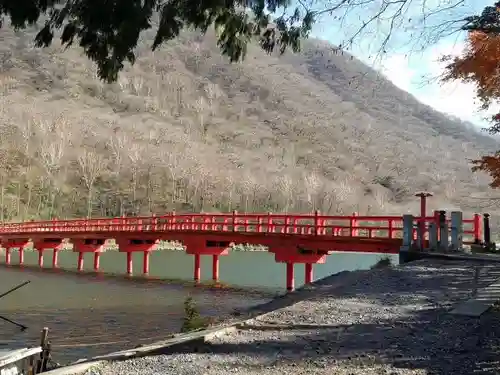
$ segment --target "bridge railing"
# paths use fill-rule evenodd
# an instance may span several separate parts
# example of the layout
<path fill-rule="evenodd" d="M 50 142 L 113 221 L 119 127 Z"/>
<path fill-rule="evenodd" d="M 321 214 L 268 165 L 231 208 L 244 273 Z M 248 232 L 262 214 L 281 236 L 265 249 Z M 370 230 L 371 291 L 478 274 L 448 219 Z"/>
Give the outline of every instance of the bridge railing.
<path fill-rule="evenodd" d="M 322 215 L 318 212 L 311 214 L 240 214 L 235 211 L 229 214 L 221 213 L 183 214 L 171 213 L 159 216 L 127 217 L 86 219 L 55 220 L 0 224 L 0 233 L 17 233 L 66 232 L 70 233 L 85 232 L 151 232 L 186 231 L 275 233 L 294 235 L 319 235 L 349 237 L 397 239 L 402 237 L 403 220 L 401 216 L 359 216 L 355 213 L 350 216 L 336 216 Z M 480 215 L 475 215 L 473 219 L 463 219 L 465 243 L 471 242 L 480 237 Z M 428 239 L 428 229 L 430 223 L 437 223 L 438 217 L 434 216 L 415 219 L 415 226 L 423 222 L 424 232 L 424 238 Z M 415 227 L 414 234 L 414 239 L 418 235 Z M 449 219 L 446 224 L 450 225 Z"/>

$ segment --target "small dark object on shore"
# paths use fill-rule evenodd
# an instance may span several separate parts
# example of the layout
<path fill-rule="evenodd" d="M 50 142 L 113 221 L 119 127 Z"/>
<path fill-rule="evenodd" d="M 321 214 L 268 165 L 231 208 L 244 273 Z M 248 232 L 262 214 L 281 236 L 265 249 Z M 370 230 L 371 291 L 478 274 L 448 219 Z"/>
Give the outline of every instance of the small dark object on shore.
<path fill-rule="evenodd" d="M 372 267 L 371 265 L 371 269 L 376 269 L 387 268 L 392 266 L 392 262 L 390 258 L 388 257 L 381 257 Z"/>

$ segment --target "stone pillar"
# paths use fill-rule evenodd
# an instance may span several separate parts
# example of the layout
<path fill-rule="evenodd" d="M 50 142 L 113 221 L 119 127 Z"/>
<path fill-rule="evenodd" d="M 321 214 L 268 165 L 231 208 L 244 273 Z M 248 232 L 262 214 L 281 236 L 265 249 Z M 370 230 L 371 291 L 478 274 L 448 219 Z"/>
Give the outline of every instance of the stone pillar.
<path fill-rule="evenodd" d="M 463 251 L 463 216 L 462 212 L 458 211 L 452 211 L 451 214 L 451 251 Z"/>
<path fill-rule="evenodd" d="M 409 258 L 409 253 L 411 250 L 413 239 L 413 215 L 403 215 L 403 232 L 402 245 L 400 248 L 399 256 L 399 260 L 400 264 L 406 263 Z"/>
<path fill-rule="evenodd" d="M 429 223 L 429 230 L 428 228 L 429 234 L 429 250 L 434 251 L 438 250 L 438 234 L 437 227 L 436 223 Z"/>
<path fill-rule="evenodd" d="M 448 229 L 448 225 L 446 222 L 446 211 L 439 211 L 439 243 L 439 250 L 443 252 L 447 252 L 449 247 L 449 243 L 448 236 L 449 232 Z"/>

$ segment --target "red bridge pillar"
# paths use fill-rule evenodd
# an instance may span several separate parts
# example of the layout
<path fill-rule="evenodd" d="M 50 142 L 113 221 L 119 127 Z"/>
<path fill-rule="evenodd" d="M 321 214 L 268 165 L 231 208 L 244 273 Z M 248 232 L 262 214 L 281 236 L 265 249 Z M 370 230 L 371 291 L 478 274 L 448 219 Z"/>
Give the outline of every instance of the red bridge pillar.
<path fill-rule="evenodd" d="M 20 265 L 24 264 L 24 248 L 31 245 L 30 239 L 14 239 L 10 240 L 6 240 L 2 245 L 5 249 L 5 264 L 10 265 L 12 261 L 12 250 L 17 248 L 19 251 L 19 257 Z"/>
<path fill-rule="evenodd" d="M 77 271 L 81 272 L 82 270 L 83 272 L 84 264 L 84 252 L 78 252 L 77 267 Z"/>
<path fill-rule="evenodd" d="M 194 274 L 193 278 L 196 283 L 199 283 L 201 278 L 201 255 L 199 254 L 194 254 Z"/>
<path fill-rule="evenodd" d="M 290 261 L 291 262 L 286 262 L 286 285 L 287 291 L 293 291 L 295 288 L 294 268 L 294 263 Z"/>
<path fill-rule="evenodd" d="M 213 256 L 212 254 L 212 279 L 214 282 L 218 282 L 219 278 L 219 256 L 218 254 L 214 254 Z"/>
<path fill-rule="evenodd" d="M 309 284 L 313 282 L 313 264 L 311 263 L 305 263 L 305 284 Z"/>
<path fill-rule="evenodd" d="M 94 271 L 98 272 L 97 271 L 100 269 L 100 260 L 101 252 L 94 252 L 93 267 Z M 82 263 L 82 267 L 83 269 L 83 265 Z"/>
<path fill-rule="evenodd" d="M 22 248 L 19 248 L 19 265 L 24 265 L 24 247 L 20 247 Z"/>
<path fill-rule="evenodd" d="M 53 249 L 52 262 L 52 268 L 56 269 L 57 268 L 59 267 L 58 262 L 58 254 L 59 250 L 55 249 Z"/>
<path fill-rule="evenodd" d="M 38 265 L 41 269 L 43 266 L 43 262 L 44 258 L 43 257 L 43 250 L 38 250 Z"/>
<path fill-rule="evenodd" d="M 11 263 L 11 249 L 10 247 L 6 247 L 5 250 L 5 264 L 10 265 Z"/>
<path fill-rule="evenodd" d="M 133 273 L 133 252 L 143 252 L 143 275 L 149 275 L 150 257 L 151 252 L 157 250 L 160 241 L 157 239 L 141 239 L 121 238 L 116 240 L 117 245 L 118 244 L 120 252 L 126 252 L 126 269 L 127 275 L 131 276 Z"/>
<path fill-rule="evenodd" d="M 97 272 L 99 271 L 100 261 L 99 261 L 101 253 L 104 252 L 105 239 L 101 238 L 93 238 L 91 239 L 75 239 L 71 241 L 73 244 L 73 252 L 78 252 L 77 266 L 77 270 L 80 272 L 84 270 L 84 253 L 94 253 L 94 271 Z"/>
<path fill-rule="evenodd" d="M 43 268 L 44 257 L 43 259 L 43 254 L 46 249 L 53 249 L 52 265 L 53 269 L 58 267 L 57 261 L 58 263 L 58 251 L 62 249 L 64 245 L 63 244 L 61 239 L 53 238 L 55 239 L 51 239 L 35 240 L 32 247 L 38 251 L 38 266 Z"/>
<path fill-rule="evenodd" d="M 48 238 L 41 240 L 35 240 L 32 247 L 38 251 L 38 267 L 43 268 L 43 252 L 48 249 L 52 249 L 55 251 L 52 255 L 52 268 L 58 268 L 57 261 L 57 252 L 63 248 L 63 244 L 60 239 L 56 238 Z"/>
<path fill-rule="evenodd" d="M 132 252 L 127 252 L 126 254 L 127 262 L 126 271 L 128 275 L 132 275 L 133 273 L 133 261 Z"/>
<path fill-rule="evenodd" d="M 286 287 L 289 292 L 295 289 L 294 267 L 296 263 L 304 264 L 305 270 L 305 284 L 309 284 L 313 282 L 313 264 L 321 263 L 325 263 L 328 252 L 329 251 L 325 248 L 330 245 L 321 242 L 315 243 L 311 243 L 307 245 L 298 244 L 293 241 L 277 240 L 275 244 L 269 244 L 269 251 L 275 254 L 275 261 L 279 263 L 286 263 Z"/>
<path fill-rule="evenodd" d="M 194 279 L 195 283 L 199 283 L 201 279 L 201 255 L 212 255 L 212 279 L 216 284 L 219 280 L 219 268 L 220 256 L 224 256 L 229 254 L 229 249 L 232 244 L 229 240 L 228 242 L 225 237 L 221 238 L 213 237 L 202 237 L 198 238 L 188 238 L 183 241 L 186 248 L 186 253 L 194 255 Z"/>
<path fill-rule="evenodd" d="M 143 254 L 143 275 L 147 275 L 149 274 L 150 264 L 150 256 L 151 252 L 149 251 L 144 251 Z"/>

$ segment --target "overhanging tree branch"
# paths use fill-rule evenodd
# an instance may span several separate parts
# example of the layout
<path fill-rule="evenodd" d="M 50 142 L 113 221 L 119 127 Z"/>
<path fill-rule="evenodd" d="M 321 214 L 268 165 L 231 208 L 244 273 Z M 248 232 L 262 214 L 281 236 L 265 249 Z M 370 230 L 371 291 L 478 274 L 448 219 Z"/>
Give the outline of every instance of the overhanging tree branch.
<path fill-rule="evenodd" d="M 308 37 L 314 23 L 323 18 L 328 17 L 329 24 L 345 25 L 348 20 L 357 22 L 355 28 L 349 31 L 341 47 L 348 48 L 374 25 L 381 36 L 379 52 L 383 53 L 396 31 L 425 36 L 430 31 L 435 40 L 440 33 L 449 32 L 450 18 L 442 19 L 440 14 L 449 13 L 464 4 L 466 0 L 439 0 L 435 6 L 430 7 L 426 0 L 222 0 L 122 0 L 106 1 L 84 0 L 26 0 L 22 1 L 0 0 L 0 16 L 9 17 L 13 27 L 19 29 L 35 24 L 44 16 L 44 25 L 36 37 L 36 45 L 40 47 L 49 46 L 59 29 L 62 45 L 68 47 L 77 43 L 89 58 L 97 63 L 99 77 L 108 82 L 116 81 L 118 72 L 123 69 L 125 60 L 133 64 L 136 58 L 134 52 L 142 32 L 153 28 L 157 31 L 152 44 L 153 50 L 163 43 L 177 37 L 184 28 L 196 29 L 204 33 L 214 26 L 221 51 L 232 62 L 239 61 L 245 57 L 247 44 L 255 38 L 267 53 L 277 50 L 282 54 L 289 48 L 299 52 L 301 40 Z M 462 27 L 471 20 L 458 16 L 455 21 Z M 434 18 L 438 22 L 427 26 Z M 412 40 L 417 40 L 416 35 L 410 35 Z"/>

